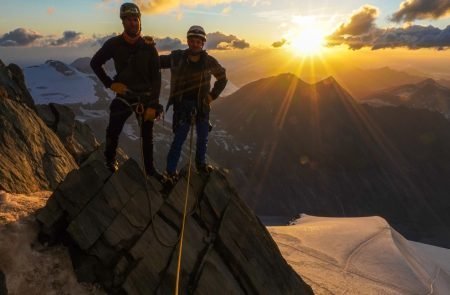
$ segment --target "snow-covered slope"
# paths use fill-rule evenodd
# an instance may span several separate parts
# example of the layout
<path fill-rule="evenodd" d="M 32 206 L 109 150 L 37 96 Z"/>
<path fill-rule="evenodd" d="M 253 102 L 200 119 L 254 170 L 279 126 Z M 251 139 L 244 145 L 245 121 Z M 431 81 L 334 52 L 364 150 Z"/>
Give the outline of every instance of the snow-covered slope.
<path fill-rule="evenodd" d="M 102 90 L 103 85 L 100 85 L 98 79 L 92 74 L 82 73 L 75 68 L 58 61 L 49 60 L 43 64 L 24 68 L 25 81 L 30 92 L 36 104 L 46 104 L 53 102 L 62 104 L 79 103 L 95 103 L 99 98 L 100 92 L 104 98 L 109 99 L 113 99 L 113 93 L 109 91 L 105 93 Z"/>
<path fill-rule="evenodd" d="M 78 283 L 72 265 L 67 248 L 61 245 L 46 249 L 36 243 L 39 227 L 35 221 L 34 212 L 44 206 L 51 192 L 47 191 L 36 192 L 28 195 L 20 194 L 11 194 L 0 190 L 0 268 L 5 274 L 8 294 L 50 294 L 87 295 L 94 294 L 101 295 L 105 294 L 101 289 L 94 285 Z"/>
<path fill-rule="evenodd" d="M 304 215 L 290 226 L 277 226 L 268 228 L 285 258 L 291 265 L 314 290 L 315 294 L 450 294 L 450 250 L 408 241 L 397 232 L 383 219 L 379 217 L 347 218 L 328 218 L 308 216 Z"/>

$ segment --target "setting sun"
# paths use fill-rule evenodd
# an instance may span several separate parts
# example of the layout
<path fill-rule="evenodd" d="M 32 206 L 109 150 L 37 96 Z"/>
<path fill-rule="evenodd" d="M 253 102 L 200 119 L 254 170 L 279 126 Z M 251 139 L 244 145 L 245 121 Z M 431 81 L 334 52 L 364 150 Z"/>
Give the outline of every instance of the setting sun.
<path fill-rule="evenodd" d="M 319 54 L 324 46 L 325 40 L 325 34 L 320 29 L 312 28 L 306 28 L 293 37 L 291 42 L 291 46 L 296 53 L 308 55 L 312 55 Z"/>
<path fill-rule="evenodd" d="M 286 35 L 286 39 L 290 45 L 291 49 L 297 54 L 306 55 L 316 55 L 320 54 L 325 45 L 325 36 L 327 35 L 326 31 L 321 24 L 317 21 L 315 17 L 311 16 L 298 16 L 293 19 L 295 26 L 288 31 Z"/>

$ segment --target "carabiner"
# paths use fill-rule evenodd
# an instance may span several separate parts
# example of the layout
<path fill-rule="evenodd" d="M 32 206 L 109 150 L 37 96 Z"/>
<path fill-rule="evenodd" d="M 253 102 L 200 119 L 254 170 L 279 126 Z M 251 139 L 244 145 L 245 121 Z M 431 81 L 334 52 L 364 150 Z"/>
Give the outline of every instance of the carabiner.
<path fill-rule="evenodd" d="M 137 104 L 137 105 L 135 110 L 138 115 L 142 115 L 144 112 L 144 105 L 141 103 Z"/>

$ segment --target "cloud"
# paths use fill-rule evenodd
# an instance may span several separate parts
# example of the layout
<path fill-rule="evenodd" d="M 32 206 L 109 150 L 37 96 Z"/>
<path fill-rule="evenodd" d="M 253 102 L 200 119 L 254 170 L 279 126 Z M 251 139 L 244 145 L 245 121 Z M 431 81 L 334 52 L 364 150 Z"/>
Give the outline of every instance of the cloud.
<path fill-rule="evenodd" d="M 177 38 L 166 37 L 164 38 L 155 38 L 156 48 L 161 51 L 170 51 L 178 49 L 183 49 L 187 48 L 187 45 L 183 44 L 181 40 Z"/>
<path fill-rule="evenodd" d="M 444 29 L 437 28 L 432 26 L 422 26 L 416 25 L 407 27 L 391 28 L 382 29 L 376 26 L 375 22 L 379 12 L 378 8 L 366 5 L 355 12 L 346 23 L 340 25 L 331 35 L 327 37 L 328 46 L 335 46 L 343 44 L 348 45 L 350 49 L 357 50 L 365 47 L 369 47 L 373 50 L 388 48 L 392 48 L 405 47 L 411 49 L 429 48 L 444 49 L 450 47 L 450 26 Z"/>
<path fill-rule="evenodd" d="M 80 42 L 82 33 L 73 31 L 66 31 L 64 32 L 63 33 L 63 37 L 60 38 L 55 40 L 49 40 L 49 45 L 53 46 L 57 46 L 74 45 Z"/>
<path fill-rule="evenodd" d="M 142 13 L 154 14 L 168 12 L 176 9 L 182 6 L 187 7 L 195 7 L 200 5 L 209 6 L 214 6 L 222 4 L 228 4 L 234 2 L 244 2 L 247 0 L 134 0 L 133 2 L 137 4 L 141 10 Z"/>
<path fill-rule="evenodd" d="M 282 40 L 278 41 L 277 41 L 273 43 L 272 44 L 273 47 L 277 48 L 281 47 L 286 44 L 287 40 L 283 38 Z"/>
<path fill-rule="evenodd" d="M 93 45 L 95 45 L 95 43 L 99 44 L 101 46 L 109 39 L 118 35 L 117 33 L 113 33 L 105 36 L 99 35 L 93 35 L 93 37 L 94 41 L 95 41 Z"/>
<path fill-rule="evenodd" d="M 435 48 L 441 50 L 446 49 L 450 47 L 450 26 L 444 29 L 437 28 L 432 26 L 423 26 L 415 25 L 405 28 L 372 29 L 369 33 L 351 36 L 334 36 L 329 39 L 329 45 L 332 46 L 343 44 L 347 45 L 352 49 L 356 50 L 365 47 L 371 47 L 372 50 L 387 48 L 392 48 L 405 47 L 410 49 L 431 48 Z"/>
<path fill-rule="evenodd" d="M 31 44 L 36 40 L 43 37 L 42 35 L 34 31 L 27 29 L 22 28 L 18 28 L 14 30 L 5 34 L 1 37 L 0 38 L 0 46 L 26 46 Z"/>
<path fill-rule="evenodd" d="M 338 36 L 345 35 L 360 35 L 368 32 L 372 29 L 376 27 L 375 21 L 379 14 L 378 8 L 369 5 L 365 5 L 358 10 L 354 12 L 351 16 L 349 21 L 343 24 L 341 24 L 339 28 L 335 31 L 334 35 Z"/>
<path fill-rule="evenodd" d="M 400 9 L 391 16 L 391 20 L 395 22 L 409 22 L 413 21 L 417 19 L 436 19 L 450 15 L 450 0 L 404 0 L 400 5 Z"/>
<path fill-rule="evenodd" d="M 207 34 L 207 40 L 206 47 L 209 49 L 227 50 L 234 49 L 242 49 L 250 47 L 249 43 L 242 39 L 240 39 L 233 35 L 226 35 L 220 32 L 213 32 L 215 33 L 211 33 Z"/>
<path fill-rule="evenodd" d="M 429 48 L 446 49 L 444 48 L 450 47 L 450 26 L 444 29 L 440 29 L 432 26 L 420 26 L 417 25 L 406 28 L 397 28 L 385 30 L 373 43 L 372 49 L 390 48 L 401 47 L 406 47 L 410 49 Z"/>

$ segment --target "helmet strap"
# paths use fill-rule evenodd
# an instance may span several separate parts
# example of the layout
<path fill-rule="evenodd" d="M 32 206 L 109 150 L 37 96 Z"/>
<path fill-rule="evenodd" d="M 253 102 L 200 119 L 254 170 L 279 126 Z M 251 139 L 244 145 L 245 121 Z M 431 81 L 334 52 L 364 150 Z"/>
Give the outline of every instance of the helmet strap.
<path fill-rule="evenodd" d="M 122 34 L 122 35 L 126 42 L 130 44 L 135 44 L 141 36 L 141 33 L 139 29 L 139 32 L 134 37 L 127 34 L 125 30 Z"/>
<path fill-rule="evenodd" d="M 202 50 L 195 52 L 188 48 L 187 50 L 187 54 L 193 56 L 197 56 L 202 54 L 206 51 L 204 50 Z"/>

